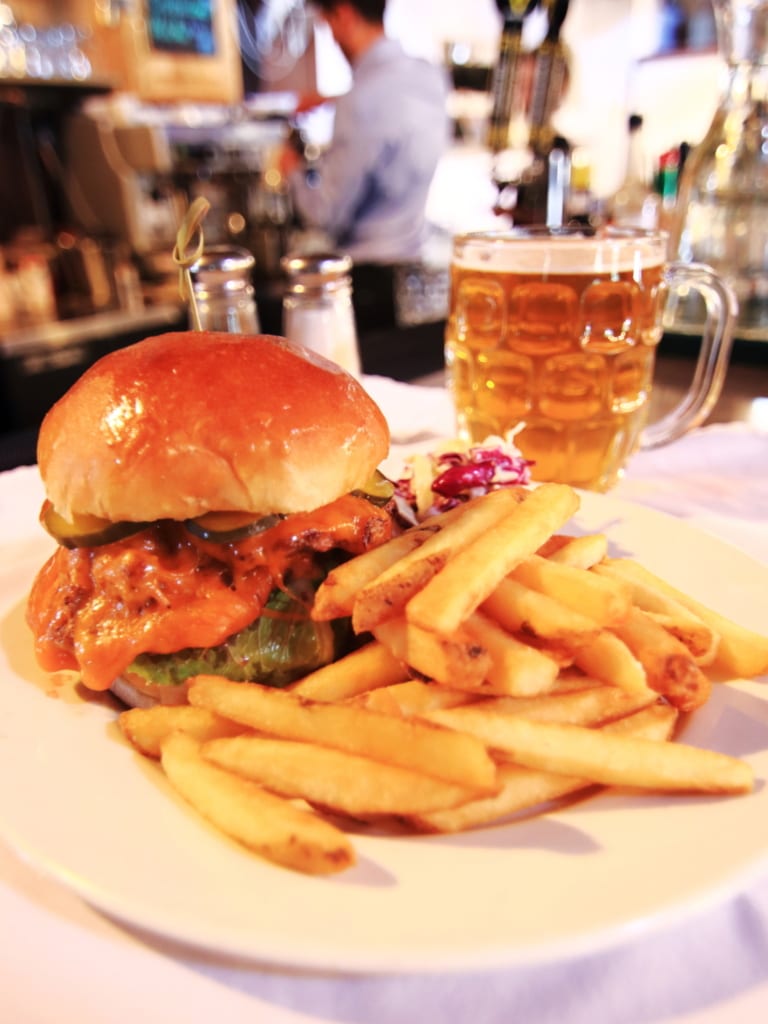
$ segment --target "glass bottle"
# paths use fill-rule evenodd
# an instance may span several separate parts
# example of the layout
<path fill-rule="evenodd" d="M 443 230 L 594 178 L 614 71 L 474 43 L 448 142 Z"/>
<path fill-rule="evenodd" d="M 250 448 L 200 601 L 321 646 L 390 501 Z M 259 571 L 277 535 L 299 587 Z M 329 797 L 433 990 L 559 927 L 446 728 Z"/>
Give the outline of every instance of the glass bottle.
<path fill-rule="evenodd" d="M 662 230 L 669 232 L 674 225 L 677 214 L 677 198 L 680 169 L 680 147 L 673 147 L 661 155 L 656 180 L 656 190 L 659 198 L 658 225 Z"/>
<path fill-rule="evenodd" d="M 680 179 L 677 213 L 671 229 L 670 253 L 683 261 L 709 264 L 731 283 L 738 297 L 740 308 L 736 334 L 740 337 L 768 337 L 768 0 L 714 0 L 719 50 L 727 65 L 727 84 L 709 129 L 701 143 L 691 150 Z M 704 310 L 691 299 L 677 297 L 671 329 L 697 325 L 704 320 Z"/>
<path fill-rule="evenodd" d="M 260 327 L 252 280 L 255 261 L 251 253 L 242 248 L 222 245 L 207 247 L 201 257 L 190 268 L 194 296 L 201 329 L 231 333 L 252 334 L 259 333 Z"/>
<path fill-rule="evenodd" d="M 288 280 L 283 300 L 283 333 L 289 339 L 333 361 L 352 374 L 360 375 L 360 363 L 350 275 L 352 262 L 349 256 L 326 252 L 320 253 L 286 255 L 280 262 Z"/>
<path fill-rule="evenodd" d="M 643 119 L 641 115 L 631 114 L 628 120 L 627 153 L 625 175 L 621 185 L 612 198 L 610 214 L 613 223 L 619 227 L 630 227 L 652 229 L 657 227 L 659 200 L 652 187 L 650 168 L 645 151 L 642 129 Z"/>

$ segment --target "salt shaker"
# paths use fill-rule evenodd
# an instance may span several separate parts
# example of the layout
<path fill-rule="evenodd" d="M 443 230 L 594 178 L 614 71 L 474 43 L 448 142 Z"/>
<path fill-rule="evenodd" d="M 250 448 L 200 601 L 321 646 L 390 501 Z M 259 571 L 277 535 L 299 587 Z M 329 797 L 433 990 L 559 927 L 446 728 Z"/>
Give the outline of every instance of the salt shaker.
<path fill-rule="evenodd" d="M 206 248 L 201 256 L 190 268 L 194 296 L 201 329 L 232 333 L 251 334 L 259 333 L 260 327 L 252 280 L 252 273 L 255 261 L 250 252 L 243 248 L 220 245 Z"/>
<path fill-rule="evenodd" d="M 350 274 L 352 262 L 349 256 L 326 252 L 303 254 L 287 254 L 281 261 L 281 267 L 289 279 L 283 301 L 283 332 L 287 338 L 331 360 L 355 376 L 360 374 L 360 362 L 354 313 L 352 302 L 352 288 Z"/>

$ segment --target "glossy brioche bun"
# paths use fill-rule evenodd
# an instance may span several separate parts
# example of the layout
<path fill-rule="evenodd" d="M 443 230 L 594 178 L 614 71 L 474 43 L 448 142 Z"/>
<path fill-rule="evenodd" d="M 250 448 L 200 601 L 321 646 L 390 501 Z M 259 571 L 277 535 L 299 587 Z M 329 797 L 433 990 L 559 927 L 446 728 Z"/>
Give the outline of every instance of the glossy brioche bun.
<path fill-rule="evenodd" d="M 335 364 L 281 338 L 209 332 L 179 332 L 157 336 L 113 352 L 93 364 L 45 416 L 38 438 L 38 465 L 49 499 L 64 518 L 88 514 L 114 521 L 151 521 L 163 518 L 184 519 L 212 511 L 293 512 L 313 510 L 364 484 L 388 452 L 389 432 L 384 416 L 359 383 Z"/>

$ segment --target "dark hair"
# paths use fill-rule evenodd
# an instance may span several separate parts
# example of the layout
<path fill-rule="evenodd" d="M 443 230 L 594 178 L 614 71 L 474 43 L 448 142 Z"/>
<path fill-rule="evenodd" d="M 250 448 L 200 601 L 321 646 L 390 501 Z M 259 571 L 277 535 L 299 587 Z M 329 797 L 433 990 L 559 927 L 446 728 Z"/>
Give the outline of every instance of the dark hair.
<path fill-rule="evenodd" d="M 323 11 L 330 11 L 344 2 L 348 3 L 351 7 L 355 8 L 366 21 L 373 23 L 383 23 L 386 4 L 386 0 L 312 0 L 313 5 Z"/>

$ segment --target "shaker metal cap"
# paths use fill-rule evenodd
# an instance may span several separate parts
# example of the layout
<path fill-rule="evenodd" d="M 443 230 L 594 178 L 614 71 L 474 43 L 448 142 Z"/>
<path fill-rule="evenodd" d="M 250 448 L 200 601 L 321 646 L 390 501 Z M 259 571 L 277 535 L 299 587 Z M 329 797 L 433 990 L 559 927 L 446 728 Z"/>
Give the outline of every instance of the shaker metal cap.
<path fill-rule="evenodd" d="M 320 285 L 331 280 L 348 275 L 352 267 L 352 259 L 347 255 L 329 252 L 319 252 L 315 253 L 289 254 L 281 258 L 281 266 L 284 272 L 290 277 L 308 285 Z"/>
<path fill-rule="evenodd" d="M 252 254 L 244 248 L 221 245 L 207 246 L 201 257 L 190 267 L 190 272 L 197 281 L 212 283 L 220 279 L 250 275 L 255 264 L 255 260 Z"/>

